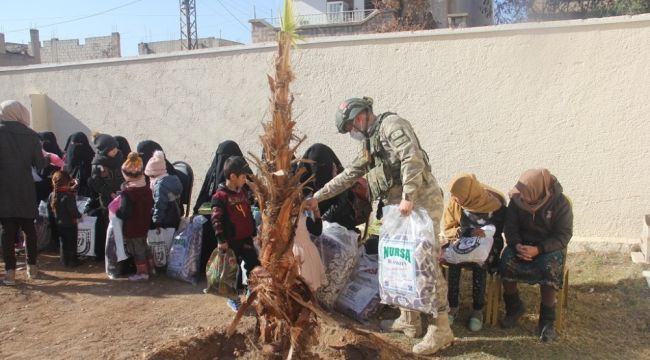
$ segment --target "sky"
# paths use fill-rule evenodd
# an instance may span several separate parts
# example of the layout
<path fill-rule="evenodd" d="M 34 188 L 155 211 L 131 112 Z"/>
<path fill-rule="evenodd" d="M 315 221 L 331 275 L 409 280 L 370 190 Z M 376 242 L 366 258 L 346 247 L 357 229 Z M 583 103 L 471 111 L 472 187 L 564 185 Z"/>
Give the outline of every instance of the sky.
<path fill-rule="evenodd" d="M 5 33 L 5 42 L 29 43 L 29 28 L 40 29 L 40 41 L 48 40 L 54 37 L 60 39 L 82 39 L 97 36 L 107 36 L 114 32 L 120 32 L 122 56 L 137 56 L 137 44 L 141 42 L 161 41 L 180 38 L 180 21 L 179 0 L 22 0 L 16 1 L 0 0 L 0 32 Z M 247 20 L 255 17 L 260 18 L 278 17 L 283 0 L 196 0 L 198 37 L 219 37 L 247 44 L 251 42 L 251 27 Z"/>

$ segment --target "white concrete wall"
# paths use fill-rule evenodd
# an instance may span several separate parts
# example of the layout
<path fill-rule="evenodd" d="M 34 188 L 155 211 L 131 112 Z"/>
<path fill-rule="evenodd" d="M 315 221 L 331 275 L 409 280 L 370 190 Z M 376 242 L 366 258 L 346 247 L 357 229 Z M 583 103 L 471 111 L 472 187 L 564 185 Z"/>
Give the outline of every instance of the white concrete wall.
<path fill-rule="evenodd" d="M 345 97 L 367 95 L 375 98 L 377 112 L 396 111 L 411 121 L 431 159 L 434 174 L 445 188 L 455 174 L 474 171 L 481 180 L 506 192 L 525 168 L 547 166 L 559 179 L 575 204 L 575 235 L 587 237 L 617 237 L 638 238 L 642 216 L 650 211 L 649 135 L 650 91 L 650 14 L 634 17 L 433 31 L 314 39 L 299 46 L 293 56 L 296 78 L 292 88 L 295 96 L 294 114 L 300 131 L 308 136 L 307 144 L 319 141 L 330 145 L 346 163 L 352 159 L 358 144 L 345 135 L 338 135 L 334 127 L 334 111 Z M 92 62 L 62 66 L 46 65 L 1 70 L 0 99 L 14 98 L 27 102 L 32 92 L 49 95 L 50 122 L 62 143 L 73 129 L 96 130 L 126 136 L 133 144 L 149 137 L 161 143 L 171 160 L 188 160 L 201 179 L 219 142 L 230 138 L 240 143 L 244 151 L 259 154 L 260 122 L 269 118 L 266 74 L 273 70 L 274 44 L 196 51 L 189 53 Z"/>

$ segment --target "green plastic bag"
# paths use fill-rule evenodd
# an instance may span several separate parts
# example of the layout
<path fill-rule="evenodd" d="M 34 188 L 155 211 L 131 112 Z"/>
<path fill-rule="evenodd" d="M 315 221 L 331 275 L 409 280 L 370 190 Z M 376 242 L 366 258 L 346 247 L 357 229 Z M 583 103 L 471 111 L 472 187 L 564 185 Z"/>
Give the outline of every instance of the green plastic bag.
<path fill-rule="evenodd" d="M 207 288 L 208 292 L 213 292 L 219 295 L 228 297 L 237 295 L 237 281 L 238 263 L 233 251 L 230 249 L 224 252 L 220 251 L 217 247 L 212 253 L 206 267 Z"/>
<path fill-rule="evenodd" d="M 203 215 L 211 215 L 212 211 L 212 209 L 211 202 L 206 202 L 202 204 L 201 205 L 198 210 L 198 214 Z"/>

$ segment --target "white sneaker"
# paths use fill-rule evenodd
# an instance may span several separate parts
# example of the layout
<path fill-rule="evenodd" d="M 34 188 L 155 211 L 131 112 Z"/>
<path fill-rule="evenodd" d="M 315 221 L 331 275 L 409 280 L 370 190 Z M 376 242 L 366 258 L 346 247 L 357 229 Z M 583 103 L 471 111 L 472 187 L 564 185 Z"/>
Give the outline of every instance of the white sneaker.
<path fill-rule="evenodd" d="M 474 332 L 480 331 L 482 329 L 483 321 L 483 314 L 481 310 L 474 310 L 469 320 L 469 329 Z"/>

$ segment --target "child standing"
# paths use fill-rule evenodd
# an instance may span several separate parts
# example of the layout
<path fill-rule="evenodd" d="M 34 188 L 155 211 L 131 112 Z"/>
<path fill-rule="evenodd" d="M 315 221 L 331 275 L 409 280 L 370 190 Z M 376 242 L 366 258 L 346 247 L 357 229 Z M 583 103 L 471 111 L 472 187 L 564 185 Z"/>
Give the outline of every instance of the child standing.
<path fill-rule="evenodd" d="M 64 171 L 58 171 L 53 174 L 52 178 L 53 192 L 49 195 L 48 204 L 48 208 L 55 220 L 58 236 L 60 239 L 60 258 L 63 265 L 67 267 L 75 267 L 79 265 L 79 261 L 77 255 L 77 224 L 82 215 L 78 210 L 76 200 L 76 194 L 75 189 L 76 185 L 69 174 Z"/>
<path fill-rule="evenodd" d="M 244 188 L 247 180 L 246 175 L 250 170 L 244 158 L 240 156 L 232 156 L 225 161 L 224 168 L 225 183 L 220 183 L 212 199 L 212 214 L 211 219 L 220 251 L 225 251 L 230 247 L 239 261 L 243 261 L 248 277 L 254 268 L 260 265 L 257 253 L 253 243 L 253 237 L 257 234 L 254 220 L 248 200 L 248 195 Z M 239 309 L 240 301 L 238 297 L 227 299 L 227 303 L 234 312 Z"/>
<path fill-rule="evenodd" d="M 149 271 L 154 269 L 150 269 L 148 262 L 148 251 L 146 239 L 151 219 L 151 213 L 153 202 L 151 189 L 147 186 L 143 171 L 143 165 L 142 160 L 137 152 L 131 152 L 124 163 L 121 168 L 125 181 L 122 187 L 120 208 L 115 215 L 123 220 L 123 233 L 124 239 L 128 252 L 133 256 L 137 270 L 136 274 L 129 277 L 129 281 L 146 281 L 149 277 Z"/>
<path fill-rule="evenodd" d="M 153 193 L 154 203 L 152 218 L 153 228 L 177 228 L 179 224 L 181 216 L 181 211 L 179 201 L 183 188 L 180 179 L 175 175 L 169 175 L 167 171 L 165 155 L 162 151 L 155 151 L 145 167 L 145 175 L 150 176 L 150 187 Z"/>
<path fill-rule="evenodd" d="M 150 180 L 150 185 L 153 195 L 154 204 L 151 218 L 152 220 L 151 229 L 155 231 L 156 236 L 152 239 L 148 239 L 150 253 L 155 266 L 161 267 L 166 265 L 174 234 L 180 222 L 181 214 L 180 199 L 183 188 L 181 181 L 176 175 L 169 175 L 167 171 L 165 155 L 162 151 L 156 150 L 146 165 L 144 173 Z"/>

